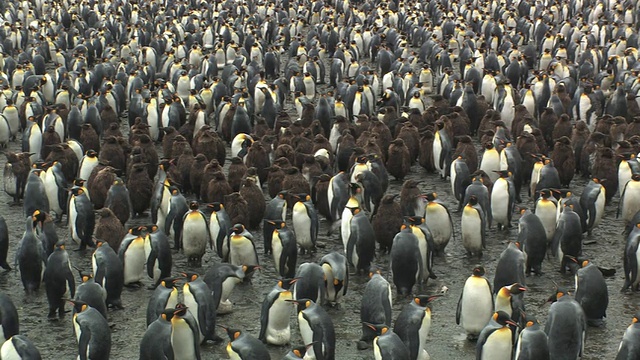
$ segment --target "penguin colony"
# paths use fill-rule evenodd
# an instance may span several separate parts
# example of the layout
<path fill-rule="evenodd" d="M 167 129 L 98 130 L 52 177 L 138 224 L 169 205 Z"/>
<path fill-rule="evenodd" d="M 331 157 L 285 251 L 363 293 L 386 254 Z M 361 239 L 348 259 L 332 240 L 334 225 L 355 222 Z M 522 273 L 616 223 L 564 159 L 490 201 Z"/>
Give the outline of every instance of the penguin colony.
<path fill-rule="evenodd" d="M 588 352 L 591 328 L 605 326 L 611 281 L 617 270 L 592 262 L 594 237 L 609 220 L 627 229 L 606 251 L 623 258 L 624 293 L 639 290 L 640 202 L 640 120 L 637 5 L 630 2 L 435 1 L 235 2 L 48 2 L 36 0 L 0 3 L 0 144 L 5 150 L 3 189 L 14 206 L 0 217 L 0 266 L 8 272 L 14 267 L 26 294 L 3 285 L 0 295 L 1 359 L 38 359 L 60 355 L 23 329 L 36 327 L 24 315 L 22 301 L 48 300 L 46 327 L 75 339 L 78 358 L 202 359 L 221 355 L 233 359 L 340 359 L 367 356 L 377 359 L 429 359 L 430 334 L 432 307 L 459 293 L 455 315 L 461 351 L 446 351 L 451 358 L 513 359 L 640 358 L 640 313 L 627 315 L 631 324 L 612 353 Z M 259 327 L 239 328 L 241 306 L 259 307 Z M 146 320 L 124 316 L 133 297 L 146 299 Z M 339 313 L 351 303 L 360 304 L 359 319 L 348 323 Z M 465 281 L 446 268 L 454 258 L 465 258 L 457 272 L 471 274 Z M 233 295 L 236 288 L 262 297 L 250 305 Z M 343 334 L 352 334 L 359 355 L 346 355 Z M 139 353 L 118 353 L 121 342 L 139 342 Z M 453 318 L 436 317 L 437 327 L 454 327 Z M 553 290 L 539 285 L 549 277 L 560 280 Z M 142 329 L 137 337 L 123 334 L 128 326 Z M 542 298 L 553 304 L 537 311 Z M 16 255 L 12 266 L 7 261 L 8 252 Z"/>

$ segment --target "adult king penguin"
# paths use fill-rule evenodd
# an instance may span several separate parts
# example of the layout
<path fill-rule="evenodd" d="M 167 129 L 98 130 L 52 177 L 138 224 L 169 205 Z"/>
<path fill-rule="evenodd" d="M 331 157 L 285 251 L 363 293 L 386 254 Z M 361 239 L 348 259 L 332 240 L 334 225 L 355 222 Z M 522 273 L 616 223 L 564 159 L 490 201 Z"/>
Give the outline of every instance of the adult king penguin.
<path fill-rule="evenodd" d="M 545 327 L 545 333 L 547 334 L 549 350 L 551 359 L 576 359 L 581 358 L 584 352 L 586 329 L 586 318 L 581 306 L 564 288 L 558 288 L 548 301 L 552 302 L 549 312 Z"/>
<path fill-rule="evenodd" d="M 368 281 L 363 293 L 360 311 L 360 317 L 362 324 L 362 335 L 358 344 L 358 349 L 364 349 L 368 348 L 370 343 L 376 336 L 376 331 L 366 324 L 390 324 L 392 315 L 392 294 L 390 284 L 385 280 L 377 269 L 373 269 L 369 274 L 370 280 Z"/>
<path fill-rule="evenodd" d="M 478 266 L 473 269 L 473 273 L 466 281 L 458 303 L 456 314 L 456 323 L 462 326 L 467 334 L 467 339 L 473 339 L 477 338 L 486 325 L 491 319 L 494 312 L 494 306 L 493 297 L 489 281 L 484 277 L 485 271 L 482 266 Z"/>
<path fill-rule="evenodd" d="M 284 345 L 289 343 L 291 335 L 290 326 L 290 317 L 292 308 L 292 304 L 288 300 L 292 300 L 292 293 L 289 288 L 296 281 L 293 279 L 280 279 L 272 289 L 265 297 L 262 303 L 260 321 L 261 327 L 258 339 L 266 343 L 274 345 Z"/>
<path fill-rule="evenodd" d="M 394 327 L 394 331 L 405 344 L 409 352 L 409 359 L 414 360 L 428 360 L 430 357 L 426 349 L 426 341 L 428 337 L 431 325 L 431 311 L 430 302 L 439 296 L 429 296 L 421 295 L 415 297 L 407 304 L 403 308 L 396 320 Z"/>
<path fill-rule="evenodd" d="M 513 344 L 512 335 L 512 331 L 509 325 L 514 326 L 518 325 L 511 320 L 509 315 L 502 311 L 497 311 L 492 317 L 492 319 L 482 331 L 478 339 L 476 347 L 476 360 L 510 360 L 512 357 L 512 350 Z"/>

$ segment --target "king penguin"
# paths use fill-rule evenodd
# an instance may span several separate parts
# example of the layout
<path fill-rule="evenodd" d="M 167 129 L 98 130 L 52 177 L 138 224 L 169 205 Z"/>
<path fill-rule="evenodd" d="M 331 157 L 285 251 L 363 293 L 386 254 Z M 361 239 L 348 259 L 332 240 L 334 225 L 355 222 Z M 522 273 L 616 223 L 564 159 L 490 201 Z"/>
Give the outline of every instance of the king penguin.
<path fill-rule="evenodd" d="M 495 171 L 499 176 L 494 182 L 492 187 L 490 204 L 491 204 L 492 217 L 495 221 L 499 230 L 511 227 L 511 221 L 515 205 L 516 196 L 515 189 L 511 176 L 512 174 L 507 170 L 500 171 Z"/>
<path fill-rule="evenodd" d="M 526 323 L 524 329 L 520 332 L 517 343 L 514 360 L 549 360 L 549 350 L 547 341 L 547 337 L 535 318 L 531 316 L 527 316 Z"/>
<path fill-rule="evenodd" d="M 292 278 L 295 274 L 297 258 L 296 236 L 294 234 L 286 225 L 285 221 L 268 222 L 274 227 L 271 244 L 272 248 L 272 253 L 276 270 L 281 277 L 286 278 Z"/>
<path fill-rule="evenodd" d="M 491 319 L 494 312 L 494 306 L 493 297 L 489 281 L 484 277 L 485 271 L 483 266 L 478 266 L 473 269 L 473 273 L 466 281 L 459 299 L 456 314 L 456 323 L 462 326 L 467 334 L 467 339 L 472 339 L 477 338 L 486 325 Z"/>
<path fill-rule="evenodd" d="M 198 267 L 202 267 L 202 258 L 206 252 L 207 245 L 213 246 L 210 235 L 209 222 L 203 212 L 199 210 L 199 203 L 196 201 L 191 201 L 189 205 L 189 211 L 186 212 L 182 220 L 183 226 L 178 243 L 177 248 L 182 248 L 185 256 L 189 265 Z"/>
<path fill-rule="evenodd" d="M 334 251 L 324 256 L 320 261 L 323 270 L 326 278 L 325 282 L 327 301 L 333 304 L 338 303 L 342 297 L 346 295 L 348 290 L 349 274 L 348 262 L 345 256 L 338 252 Z"/>
<path fill-rule="evenodd" d="M 437 255 L 444 255 L 444 251 L 454 233 L 453 222 L 449 210 L 445 204 L 438 199 L 436 193 L 431 193 L 426 195 L 427 203 L 425 211 L 425 225 L 430 231 L 433 238 L 434 246 L 433 252 Z"/>
<path fill-rule="evenodd" d="M 596 228 L 600 223 L 604 215 L 605 210 L 606 194 L 605 188 L 597 178 L 593 178 L 585 187 L 580 198 L 580 203 L 581 207 L 586 214 L 587 222 L 587 228 L 588 234 L 591 234 L 592 230 Z"/>
<path fill-rule="evenodd" d="M 83 358 L 101 360 L 107 360 L 110 358 L 111 344 L 111 333 L 109 325 L 106 319 L 95 309 L 82 302 L 75 300 L 71 300 L 74 306 L 75 313 L 73 316 L 73 323 L 78 346 L 78 358 Z"/>
<path fill-rule="evenodd" d="M 176 283 L 179 279 L 177 278 L 163 278 L 160 282 L 150 297 L 147 307 L 146 319 L 148 328 L 166 309 L 172 309 L 177 305 L 179 292 Z"/>
<path fill-rule="evenodd" d="M 146 227 L 142 226 L 129 229 L 129 233 L 124 238 L 119 249 L 118 256 L 123 266 L 124 272 L 124 285 L 128 286 L 135 284 L 139 284 L 144 276 L 145 272 L 146 257 L 145 252 L 145 247 Z"/>
<path fill-rule="evenodd" d="M 306 194 L 299 195 L 294 195 L 294 197 L 297 201 L 294 205 L 292 211 L 293 228 L 295 232 L 295 237 L 297 242 L 300 247 L 302 254 L 315 251 L 319 225 L 317 212 L 311 200 L 311 196 Z"/>
<path fill-rule="evenodd" d="M 545 326 L 545 333 L 547 334 L 549 350 L 551 359 L 576 359 L 581 358 L 584 352 L 586 329 L 586 318 L 581 306 L 565 289 L 558 288 L 548 301 L 552 303 L 549 310 L 549 314 Z"/>
<path fill-rule="evenodd" d="M 215 244 L 215 248 L 218 255 L 223 261 L 228 261 L 228 251 L 229 247 L 228 238 L 229 240 L 228 231 L 232 225 L 228 214 L 222 203 L 213 203 L 207 205 L 211 212 L 209 223 L 209 228 L 211 241 Z"/>
<path fill-rule="evenodd" d="M 293 308 L 291 302 L 286 300 L 293 300 L 290 286 L 296 281 L 292 279 L 280 279 L 272 289 L 265 297 L 262 304 L 260 319 L 261 329 L 260 328 L 259 340 L 271 345 L 284 345 L 289 343 L 291 335 L 290 326 L 290 317 Z"/>
<path fill-rule="evenodd" d="M 0 349 L 0 357 L 3 359 L 14 359 L 21 360 L 21 359 L 28 360 L 41 360 L 41 355 L 39 351 L 31 341 L 25 335 L 14 335 L 4 342 L 4 343 Z"/>
<path fill-rule="evenodd" d="M 199 331 L 199 342 L 203 343 L 209 340 L 214 341 L 219 340 L 215 333 L 216 319 L 216 310 L 213 303 L 212 291 L 211 290 L 200 275 L 195 273 L 183 273 L 186 282 L 183 286 L 182 290 L 184 304 L 185 304 L 196 321 Z"/>
<path fill-rule="evenodd" d="M 631 325 L 628 326 L 624 333 L 623 338 L 619 346 L 617 355 L 615 360 L 627 360 L 638 359 L 640 356 L 640 312 L 638 312 L 633 316 Z"/>
<path fill-rule="evenodd" d="M 321 306 L 309 299 L 298 299 L 291 301 L 298 305 L 298 318 L 299 328 L 302 339 L 305 344 L 313 344 L 306 353 L 305 358 L 316 359 L 335 360 L 335 341 L 336 343 L 335 329 L 331 318 Z"/>
<path fill-rule="evenodd" d="M 512 336 L 512 331 L 509 325 L 516 326 L 517 324 L 510 319 L 509 315 L 502 311 L 497 311 L 492 317 L 492 319 L 482 331 L 478 339 L 476 347 L 476 360 L 510 360 L 512 357 L 512 349 L 513 345 Z"/>
<path fill-rule="evenodd" d="M 95 245 L 92 237 L 95 225 L 95 215 L 92 204 L 82 187 L 74 186 L 70 191 L 69 203 L 67 207 L 68 211 L 68 225 L 71 237 L 74 242 L 78 244 L 80 250 L 84 250 L 87 246 L 94 247 Z"/>
<path fill-rule="evenodd" d="M 56 315 L 60 318 L 64 317 L 65 309 L 65 300 L 75 296 L 75 281 L 72 272 L 68 254 L 65 249 L 64 242 L 60 240 L 55 246 L 54 252 L 48 258 L 43 280 L 46 287 L 47 299 L 49 303 L 49 312 L 48 317 L 51 321 L 56 319 Z"/>
<path fill-rule="evenodd" d="M 476 196 L 472 195 L 464 208 L 461 220 L 461 224 L 462 242 L 468 256 L 476 255 L 481 257 L 483 250 L 486 246 L 485 242 L 486 226 L 486 219 L 484 211 L 480 205 Z"/>
<path fill-rule="evenodd" d="M 607 285 L 602 273 L 598 267 L 588 260 L 582 260 L 580 269 L 576 272 L 575 279 L 575 300 L 581 305 L 585 315 L 588 326 L 600 327 L 604 325 L 604 320 L 609 301 Z"/>
<path fill-rule="evenodd" d="M 426 342 L 430 331 L 431 323 L 431 308 L 430 303 L 439 296 L 430 296 L 420 295 L 412 299 L 409 303 L 405 305 L 395 321 L 394 327 L 394 331 L 404 343 L 410 355 L 408 358 L 414 360 L 428 360 L 430 357 L 426 349 Z"/>
<path fill-rule="evenodd" d="M 242 331 L 230 328 L 225 328 L 230 340 L 226 347 L 227 355 L 228 353 L 230 359 L 239 360 L 270 360 L 271 358 L 267 347 L 259 340 L 252 336 L 247 332 Z"/>
<path fill-rule="evenodd" d="M 376 360 L 409 359 L 409 352 L 406 346 L 397 334 L 393 332 L 389 326 L 385 324 L 375 324 L 366 323 L 366 326 L 370 328 L 376 335 L 373 341 L 374 356 Z"/>
<path fill-rule="evenodd" d="M 362 350 L 367 348 L 372 340 L 376 337 L 376 331 L 366 324 L 390 324 L 392 316 L 392 293 L 390 284 L 384 278 L 379 270 L 373 269 L 369 274 L 369 279 L 363 293 L 360 310 L 360 318 L 362 325 L 362 335 L 358 344 L 358 348 Z"/>

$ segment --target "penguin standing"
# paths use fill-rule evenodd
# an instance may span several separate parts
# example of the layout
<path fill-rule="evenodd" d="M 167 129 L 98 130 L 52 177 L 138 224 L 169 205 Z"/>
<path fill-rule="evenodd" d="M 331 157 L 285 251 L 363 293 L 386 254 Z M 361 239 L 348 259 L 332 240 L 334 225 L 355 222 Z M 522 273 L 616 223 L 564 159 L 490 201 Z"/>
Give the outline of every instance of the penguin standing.
<path fill-rule="evenodd" d="M 568 261 L 569 257 L 578 258 L 582 253 L 582 229 L 579 215 L 573 210 L 573 206 L 565 204 L 565 208 L 559 218 L 558 223 L 551 245 L 552 256 L 555 256 L 560 263 L 560 272 L 565 273 L 568 266 L 572 266 Z"/>
<path fill-rule="evenodd" d="M 42 169 L 33 168 L 29 173 L 24 191 L 23 207 L 25 212 L 25 216 L 31 216 L 35 210 L 43 211 L 49 213 L 49 204 L 43 179 L 40 174 L 44 171 Z"/>
<path fill-rule="evenodd" d="M 319 265 L 315 263 L 302 263 L 298 268 L 295 275 L 296 282 L 293 289 L 294 299 L 310 299 L 316 303 L 323 303 L 326 296 L 324 283 L 325 281 L 325 276 L 323 268 Z"/>
<path fill-rule="evenodd" d="M 206 205 L 211 211 L 209 222 L 210 239 L 215 244 L 215 248 L 218 255 L 223 261 L 228 261 L 228 231 L 231 227 L 231 221 L 222 203 L 214 203 Z"/>
<path fill-rule="evenodd" d="M 521 216 L 519 220 L 517 242 L 523 245 L 523 250 L 526 254 L 525 274 L 528 276 L 532 271 L 537 275 L 542 275 L 542 263 L 545 257 L 547 250 L 547 242 L 545 229 L 539 217 L 526 209 L 521 209 Z"/>
<path fill-rule="evenodd" d="M 249 333 L 230 328 L 225 328 L 230 340 L 226 347 L 227 354 L 229 355 L 230 359 L 238 359 L 245 360 L 243 359 L 270 360 L 271 358 L 267 348 L 262 342 L 249 334 Z"/>
<path fill-rule="evenodd" d="M 557 200 L 552 195 L 550 189 L 544 189 L 540 191 L 540 197 L 537 199 L 535 209 L 535 214 L 540 219 L 545 230 L 547 242 L 551 242 L 555 233 L 557 225 Z"/>
<path fill-rule="evenodd" d="M 580 198 L 580 204 L 583 210 L 586 214 L 587 222 L 587 228 L 588 234 L 591 234 L 592 230 L 596 228 L 600 223 L 604 215 L 606 199 L 605 193 L 606 195 L 605 187 L 601 184 L 599 179 L 593 178 L 585 187 Z"/>
<path fill-rule="evenodd" d="M 379 270 L 374 269 L 368 273 L 370 278 L 364 290 L 360 310 L 360 318 L 362 325 L 362 335 L 357 345 L 360 350 L 368 348 L 371 342 L 376 336 L 376 331 L 366 324 L 390 324 L 392 317 L 392 293 L 390 284 L 383 278 Z"/>
<path fill-rule="evenodd" d="M 189 204 L 178 188 L 174 186 L 169 186 L 170 197 L 168 205 L 168 209 L 164 225 L 164 230 L 167 235 L 171 235 L 173 232 L 174 240 L 174 249 L 179 249 L 179 241 L 181 237 L 183 226 L 183 222 L 185 215 L 189 210 Z"/>
<path fill-rule="evenodd" d="M 81 282 L 77 287 L 74 299 L 75 300 L 81 301 L 96 309 L 107 320 L 106 292 L 106 291 L 100 284 L 96 283 L 94 279 L 91 275 L 80 272 Z"/>
<path fill-rule="evenodd" d="M 404 343 L 409 353 L 409 359 L 416 360 L 428 360 L 430 357 L 426 349 L 426 343 L 429 333 L 431 325 L 431 311 L 430 302 L 437 298 L 437 296 L 428 296 L 420 295 L 412 299 L 409 303 L 405 305 L 395 321 L 394 331 Z"/>
<path fill-rule="evenodd" d="M 271 251 L 271 240 L 274 228 L 270 221 L 283 221 L 286 219 L 287 207 L 287 191 L 280 191 L 277 195 L 272 198 L 267 204 L 265 211 L 263 223 L 263 229 L 264 251 L 266 255 Z"/>
<path fill-rule="evenodd" d="M 7 262 L 7 257 L 9 245 L 9 233 L 7 224 L 5 218 L 0 214 L 0 267 L 6 270 L 12 270 L 12 269 Z"/>
<path fill-rule="evenodd" d="M 603 327 L 609 300 L 607 285 L 600 269 L 588 260 L 583 260 L 581 264 L 581 268 L 577 271 L 575 276 L 576 280 L 575 300 L 582 306 L 588 326 Z"/>
<path fill-rule="evenodd" d="M 198 325 L 192 315 L 189 313 L 189 309 L 183 304 L 177 304 L 171 321 L 170 343 L 173 350 L 173 359 L 194 359 L 199 360 L 201 359 L 200 348 L 200 342 Z"/>
<path fill-rule="evenodd" d="M 62 170 L 62 164 L 55 160 L 52 165 L 46 170 L 44 178 L 44 183 L 50 209 L 50 210 L 56 214 L 56 218 L 59 222 L 66 212 L 67 206 L 68 186 Z"/>
<path fill-rule="evenodd" d="M 292 211 L 292 218 L 296 241 L 300 247 L 300 250 L 303 255 L 307 251 L 311 252 L 315 250 L 319 226 L 317 212 L 311 200 L 311 196 L 306 194 L 294 195 L 294 197 L 297 201 L 294 205 Z"/>
<path fill-rule="evenodd" d="M 231 312 L 233 304 L 228 299 L 236 284 L 240 283 L 244 279 L 246 274 L 250 274 L 256 267 L 254 266 L 237 266 L 226 263 L 218 263 L 213 266 L 206 272 L 204 280 L 212 291 L 213 299 L 213 303 L 217 310 L 217 314 L 226 314 Z"/>
<path fill-rule="evenodd" d="M 209 223 L 203 212 L 199 210 L 199 203 L 196 201 L 191 201 L 189 205 L 189 210 L 184 216 L 182 221 L 183 225 L 181 235 L 177 247 L 183 249 L 183 252 L 187 259 L 189 265 L 199 267 L 202 265 L 202 258 L 206 251 L 207 244 L 212 245 L 210 236 Z"/>
<path fill-rule="evenodd" d="M 484 210 L 480 205 L 476 196 L 472 195 L 464 208 L 461 220 L 462 243 L 469 257 L 475 254 L 481 257 L 483 250 L 486 246 L 485 240 L 486 228 L 486 220 Z"/>
<path fill-rule="evenodd" d="M 390 256 L 390 265 L 393 276 L 393 281 L 396 287 L 398 294 L 404 296 L 411 294 L 414 285 L 421 282 L 422 271 L 423 262 L 421 257 L 419 241 L 411 228 L 405 225 L 403 225 L 401 230 L 394 238 Z"/>
<path fill-rule="evenodd" d="M 637 313 L 633 316 L 631 325 L 628 326 L 624 333 L 623 338 L 619 346 L 617 355 L 615 359 L 618 360 L 624 360 L 637 359 L 640 355 L 640 347 L 638 341 L 640 334 L 640 313 Z"/>
<path fill-rule="evenodd" d="M 496 222 L 499 230 L 511 227 L 511 220 L 515 205 L 516 196 L 513 182 L 511 178 L 512 173 L 507 170 L 500 171 L 495 171 L 498 173 L 499 177 L 494 181 L 491 193 L 491 205 L 492 217 Z"/>
<path fill-rule="evenodd" d="M 347 294 L 349 281 L 349 271 L 348 262 L 345 256 L 335 251 L 323 256 L 320 262 L 326 278 L 325 282 L 327 301 L 331 303 L 338 303 L 341 298 Z"/>
<path fill-rule="evenodd" d="M 291 301 L 298 305 L 298 319 L 300 334 L 305 344 L 313 344 L 306 353 L 305 358 L 313 359 L 318 358 L 328 360 L 335 360 L 335 343 L 336 339 L 334 326 L 330 317 L 322 307 L 309 299 L 297 299 Z"/>
<path fill-rule="evenodd" d="M 433 250 L 436 255 L 444 255 L 444 251 L 454 233 L 453 222 L 449 210 L 444 203 L 438 200 L 436 193 L 431 193 L 426 195 L 427 203 L 425 211 L 425 225 L 430 231 L 433 238 L 434 247 Z"/>
<path fill-rule="evenodd" d="M 150 297 L 147 307 L 146 320 L 147 328 L 163 313 L 165 309 L 169 309 L 173 308 L 177 305 L 179 292 L 176 283 L 179 278 L 163 278 L 160 282 Z"/>
<path fill-rule="evenodd" d="M 171 273 L 173 262 L 171 249 L 168 236 L 156 225 L 149 225 L 147 228 L 147 232 L 144 241 L 147 275 L 154 280 L 154 285 L 151 287 L 157 286 L 163 278 L 169 277 Z"/>
<path fill-rule="evenodd" d="M 11 299 L 8 295 L 4 293 L 0 293 L 0 339 L 3 341 L 9 341 L 13 337 L 19 334 L 20 330 L 18 313 L 15 305 Z M 5 358 L 2 352 L 3 359 Z"/>
<path fill-rule="evenodd" d="M 517 324 L 510 319 L 509 315 L 502 311 L 498 311 L 492 316 L 492 320 L 481 332 L 476 345 L 476 360 L 492 359 L 499 360 L 510 360 L 512 357 L 512 349 L 513 345 L 512 338 L 512 331 L 509 325 L 516 326 Z"/>
<path fill-rule="evenodd" d="M 289 287 L 296 281 L 289 279 L 280 279 L 277 283 L 265 297 L 262 304 L 260 319 L 261 328 L 258 339 L 266 343 L 274 345 L 284 345 L 289 343 L 291 335 L 290 328 L 290 318 L 292 307 L 290 302 L 293 298 Z"/>
<path fill-rule="evenodd" d="M 458 303 L 456 314 L 456 323 L 462 326 L 467 334 L 467 339 L 472 339 L 477 338 L 494 314 L 494 303 L 490 283 L 484 276 L 486 272 L 482 266 L 478 266 L 473 269 L 473 273 L 466 281 Z"/>
<path fill-rule="evenodd" d="M 155 318 L 149 325 L 140 343 L 140 360 L 168 359 L 174 356 L 172 345 L 172 319 L 177 309 L 172 308 L 167 308 L 162 311 L 160 315 Z"/>
<path fill-rule="evenodd" d="M 131 228 L 123 240 L 119 250 L 118 255 L 123 266 L 124 272 L 124 285 L 139 284 L 144 276 L 146 260 L 145 247 L 146 227 L 141 226 L 137 228 Z"/>
<path fill-rule="evenodd" d="M 108 190 L 105 202 L 104 207 L 110 209 L 120 222 L 123 227 L 126 224 L 132 215 L 132 210 L 133 208 L 129 190 L 121 178 L 116 178 L 115 180 Z M 114 246 L 116 252 L 118 248 Z"/>
<path fill-rule="evenodd" d="M 41 211 L 37 210 L 32 215 L 26 219 L 26 228 L 20 241 L 16 253 L 16 264 L 19 268 L 21 280 L 26 293 L 30 295 L 38 290 L 43 277 L 46 259 L 41 242 L 36 232 L 36 224 Z"/>
<path fill-rule="evenodd" d="M 297 256 L 296 237 L 292 231 L 287 227 L 284 221 L 275 222 L 269 221 L 268 223 L 274 227 L 271 244 L 272 248 L 272 253 L 276 270 L 281 277 L 286 278 L 291 278 L 294 276 L 296 268 Z"/>
<path fill-rule="evenodd" d="M 65 299 L 69 299 L 75 296 L 75 282 L 71 268 L 68 254 L 65 249 L 64 242 L 61 241 L 56 244 L 54 252 L 49 256 L 43 278 L 46 287 L 47 299 L 49 303 L 49 311 L 48 318 L 56 320 L 56 314 L 60 318 L 64 317 L 65 310 Z"/>
<path fill-rule="evenodd" d="M 630 181 L 627 182 L 621 195 L 617 213 L 617 217 L 621 217 L 626 224 L 630 224 L 634 216 L 640 209 L 640 174 L 633 174 Z"/>
<path fill-rule="evenodd" d="M 514 283 L 525 284 L 525 255 L 521 248 L 521 244 L 516 242 L 510 242 L 500 255 L 500 257 L 496 266 L 496 272 L 494 277 L 493 288 L 494 293 L 497 294 L 503 286 L 508 286 L 514 284 Z"/>
<path fill-rule="evenodd" d="M 254 241 L 253 235 L 245 229 L 244 225 L 240 224 L 235 224 L 231 230 L 231 234 L 229 238 L 229 260 L 231 264 L 240 266 L 243 265 L 259 265 L 258 257 Z"/>
<path fill-rule="evenodd" d="M 434 245 L 433 238 L 429 229 L 424 226 L 424 217 L 413 216 L 415 217 L 409 217 L 405 219 L 406 224 L 409 226 L 415 236 L 417 237 L 420 251 L 420 256 L 422 264 L 421 269 L 421 281 L 426 284 L 429 279 L 436 279 L 437 277 L 432 269 L 433 261 Z"/>
<path fill-rule="evenodd" d="M 351 219 L 343 219 L 343 222 L 347 222 L 349 229 L 347 239 L 343 238 L 344 249 L 346 254 L 347 259 L 357 272 L 363 271 L 368 272 L 372 261 L 375 255 L 375 237 L 373 229 L 369 219 L 362 210 L 358 207 L 350 209 L 348 207 L 344 210 L 351 210 L 352 214 Z"/>
<path fill-rule="evenodd" d="M 70 191 L 70 195 L 68 207 L 68 224 L 71 237 L 79 246 L 78 250 L 84 250 L 87 246 L 94 247 L 95 245 L 92 239 L 95 225 L 95 214 L 93 210 L 93 207 L 83 188 L 75 186 Z"/>
<path fill-rule="evenodd" d="M 107 360 L 110 358 L 111 344 L 111 334 L 109 325 L 107 321 L 96 309 L 92 308 L 85 303 L 75 300 L 71 300 L 74 306 L 75 313 L 73 319 L 74 330 L 78 345 L 78 357 L 83 358 L 101 360 Z"/>
<path fill-rule="evenodd" d="M 215 334 L 216 318 L 216 310 L 213 303 L 213 298 L 211 295 L 211 290 L 200 275 L 195 273 L 182 273 L 186 281 L 183 286 L 182 291 L 184 304 L 188 307 L 189 311 L 193 316 L 197 324 L 199 332 L 199 342 L 203 343 L 209 340 L 212 341 L 219 339 Z"/>
<path fill-rule="evenodd" d="M 517 341 L 517 345 L 515 351 L 515 360 L 531 360 L 535 359 L 544 360 L 550 360 L 547 340 L 547 336 L 541 328 L 536 319 L 530 316 L 527 316 L 525 327 L 520 333 Z"/>
<path fill-rule="evenodd" d="M 98 241 L 96 245 L 97 247 L 92 256 L 92 265 L 93 275 L 96 282 L 104 287 L 107 293 L 106 303 L 108 307 L 113 307 L 119 309 L 123 308 L 121 299 L 121 295 L 124 283 L 124 273 L 122 261 L 111 247 L 106 242 Z"/>
<path fill-rule="evenodd" d="M 570 295 L 565 289 L 560 288 L 547 300 L 552 303 L 549 309 L 549 314 L 545 326 L 545 333 L 547 334 L 549 351 L 551 359 L 576 359 L 581 358 L 584 352 L 586 329 L 586 318 L 581 306 Z"/>

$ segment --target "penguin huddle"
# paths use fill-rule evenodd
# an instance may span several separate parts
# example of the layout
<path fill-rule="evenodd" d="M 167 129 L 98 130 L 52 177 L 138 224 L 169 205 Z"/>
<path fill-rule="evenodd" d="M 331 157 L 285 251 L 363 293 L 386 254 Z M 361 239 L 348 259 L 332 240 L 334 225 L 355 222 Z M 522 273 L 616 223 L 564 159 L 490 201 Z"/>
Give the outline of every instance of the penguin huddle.
<path fill-rule="evenodd" d="M 436 300 L 444 335 L 464 329 L 479 359 L 585 358 L 589 327 L 603 327 L 607 316 L 634 319 L 622 337 L 617 359 L 639 358 L 635 308 L 626 314 L 608 312 L 610 288 L 623 280 L 615 269 L 624 268 L 623 292 L 639 290 L 640 202 L 640 124 L 638 36 L 638 6 L 597 0 L 565 2 L 506 1 L 438 2 L 369 1 L 158 1 L 20 2 L 13 0 L 0 4 L 0 147 L 4 149 L 3 189 L 16 208 L 0 207 L 0 268 L 18 270 L 27 301 L 48 301 L 47 319 L 63 324 L 69 307 L 78 357 L 90 359 L 131 358 L 135 352 L 115 348 L 124 338 L 139 345 L 139 358 L 199 359 L 222 353 L 233 359 L 303 358 L 308 359 L 350 358 L 372 353 L 376 359 L 428 359 L 430 353 L 456 358 L 446 347 L 452 336 L 430 334 L 432 300 Z M 14 285 L 1 285 L 2 358 L 38 358 L 58 355 L 35 330 L 20 334 L 18 315 L 32 328 L 30 312 L 14 305 L 20 299 Z M 548 309 L 534 310 L 532 304 L 550 281 L 557 281 Z M 145 332 L 132 325 L 143 321 L 119 310 L 142 307 L 147 300 Z M 626 228 L 624 246 L 615 226 Z M 465 357 L 466 340 L 456 340 Z M 291 331 L 291 315 L 297 319 L 297 331 Z"/>

